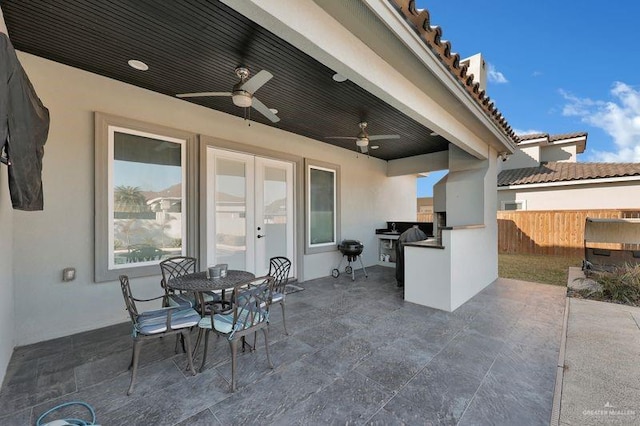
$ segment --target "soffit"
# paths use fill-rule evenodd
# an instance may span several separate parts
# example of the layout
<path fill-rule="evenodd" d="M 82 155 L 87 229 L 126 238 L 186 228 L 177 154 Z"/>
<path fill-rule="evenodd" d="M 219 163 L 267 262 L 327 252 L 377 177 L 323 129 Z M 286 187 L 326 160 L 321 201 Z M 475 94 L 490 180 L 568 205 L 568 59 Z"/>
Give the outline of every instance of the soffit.
<path fill-rule="evenodd" d="M 108 2 L 97 0 L 81 0 L 30 2 L 12 0 L 1 3 L 11 39 L 16 49 L 170 96 L 180 93 L 208 91 L 229 91 L 238 80 L 233 71 L 237 65 L 247 66 L 253 74 L 263 69 L 273 72 L 274 78 L 256 92 L 257 97 L 269 107 L 278 109 L 281 121 L 274 124 L 252 110 L 251 120 L 355 151 L 355 141 L 325 140 L 326 135 L 356 136 L 358 121 L 367 120 L 369 134 L 399 134 L 402 139 L 376 142 L 380 149 L 370 151 L 371 155 L 386 160 L 402 158 L 446 150 L 449 144 L 443 137 L 432 136 L 430 130 L 352 82 L 337 83 L 332 80 L 333 71 L 263 28 L 218 1 L 189 0 L 170 2 L 147 0 Z M 233 105 L 230 98 L 193 98 L 187 101 L 240 117 L 245 111 Z M 128 59 L 140 59 L 151 68 L 143 73 L 127 66 Z"/>

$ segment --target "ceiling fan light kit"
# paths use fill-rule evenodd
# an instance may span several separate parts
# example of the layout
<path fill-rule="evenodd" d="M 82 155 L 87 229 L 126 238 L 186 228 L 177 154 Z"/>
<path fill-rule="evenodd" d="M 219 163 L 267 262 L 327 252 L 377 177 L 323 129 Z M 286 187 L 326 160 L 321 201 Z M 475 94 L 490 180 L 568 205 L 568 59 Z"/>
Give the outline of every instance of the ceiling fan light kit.
<path fill-rule="evenodd" d="M 204 92 L 177 94 L 175 95 L 180 98 L 201 97 L 231 97 L 233 104 L 241 108 L 245 108 L 244 115 L 245 119 L 250 118 L 250 111 L 245 110 L 252 107 L 261 114 L 274 123 L 281 121 L 274 111 L 276 109 L 270 109 L 266 106 L 254 96 L 255 92 L 273 77 L 271 73 L 265 70 L 259 72 L 248 80 L 250 72 L 246 67 L 238 67 L 234 70 L 240 81 L 233 86 L 232 92 Z"/>
<path fill-rule="evenodd" d="M 325 137 L 328 139 L 342 139 L 355 140 L 357 146 L 362 153 L 368 153 L 368 148 L 369 142 L 372 140 L 398 139 L 401 137 L 395 134 L 381 135 L 370 135 L 366 132 L 366 128 L 368 123 L 363 121 L 358 124 L 360 131 L 355 137 L 335 136 Z M 380 148 L 377 145 L 371 149 Z"/>
<path fill-rule="evenodd" d="M 252 97 L 250 93 L 240 90 L 238 91 L 234 91 L 232 95 L 232 100 L 235 105 L 239 107 L 247 108 L 252 106 Z"/>

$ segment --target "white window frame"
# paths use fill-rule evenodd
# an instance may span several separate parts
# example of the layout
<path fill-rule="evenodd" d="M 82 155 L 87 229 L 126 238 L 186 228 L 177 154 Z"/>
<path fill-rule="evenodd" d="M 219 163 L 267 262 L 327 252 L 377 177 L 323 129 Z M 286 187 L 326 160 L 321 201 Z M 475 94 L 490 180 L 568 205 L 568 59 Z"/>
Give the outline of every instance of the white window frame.
<path fill-rule="evenodd" d="M 527 200 L 515 200 L 513 201 L 501 201 L 501 210 L 504 211 L 526 211 L 527 209 Z M 506 207 L 508 205 L 513 205 L 511 204 L 516 205 L 517 208 L 508 210 Z"/>

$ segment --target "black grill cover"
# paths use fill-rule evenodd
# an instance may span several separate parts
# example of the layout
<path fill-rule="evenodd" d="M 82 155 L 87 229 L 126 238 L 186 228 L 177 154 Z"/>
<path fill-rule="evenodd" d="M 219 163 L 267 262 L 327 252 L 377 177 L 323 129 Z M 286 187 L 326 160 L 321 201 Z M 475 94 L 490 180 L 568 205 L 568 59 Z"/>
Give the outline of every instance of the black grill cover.
<path fill-rule="evenodd" d="M 415 225 L 401 234 L 397 240 L 396 249 L 396 275 L 397 285 L 400 287 L 404 286 L 404 244 L 406 243 L 420 241 L 427 239 L 427 235 Z"/>

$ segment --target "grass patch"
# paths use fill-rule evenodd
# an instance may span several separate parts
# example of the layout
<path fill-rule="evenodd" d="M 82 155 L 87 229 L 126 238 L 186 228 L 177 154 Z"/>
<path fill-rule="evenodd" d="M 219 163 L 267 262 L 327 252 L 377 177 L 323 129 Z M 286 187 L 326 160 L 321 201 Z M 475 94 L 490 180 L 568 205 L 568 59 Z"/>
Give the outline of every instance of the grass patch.
<path fill-rule="evenodd" d="M 538 255 L 506 254 L 499 254 L 499 277 L 532 282 L 551 284 L 555 285 L 566 286 L 568 277 L 568 268 L 572 266 L 580 267 L 582 263 L 582 258 Z"/>

